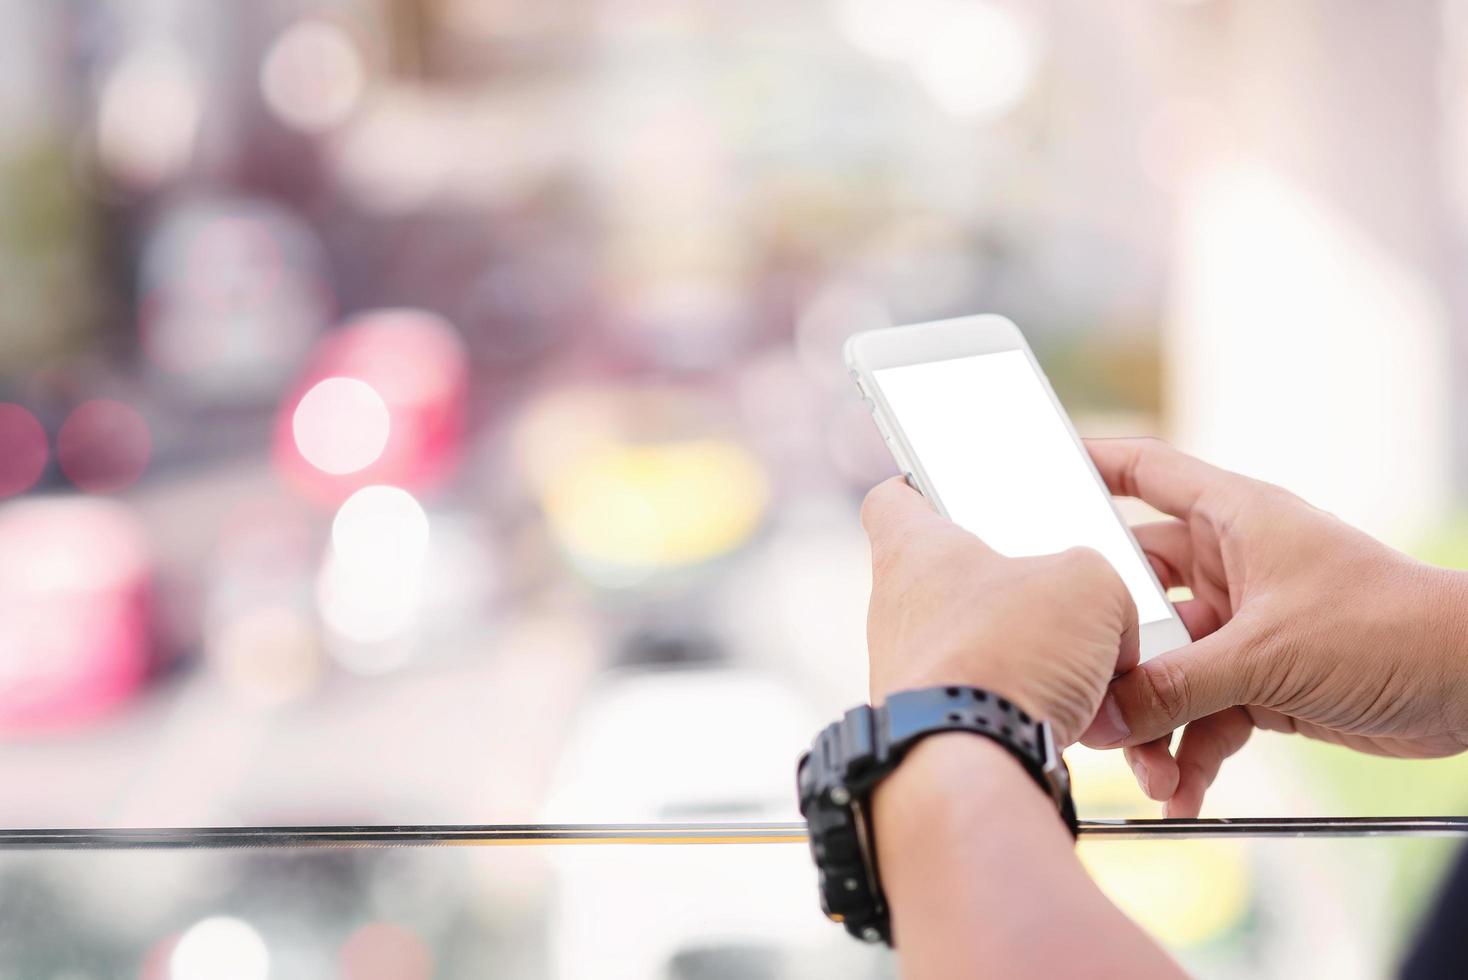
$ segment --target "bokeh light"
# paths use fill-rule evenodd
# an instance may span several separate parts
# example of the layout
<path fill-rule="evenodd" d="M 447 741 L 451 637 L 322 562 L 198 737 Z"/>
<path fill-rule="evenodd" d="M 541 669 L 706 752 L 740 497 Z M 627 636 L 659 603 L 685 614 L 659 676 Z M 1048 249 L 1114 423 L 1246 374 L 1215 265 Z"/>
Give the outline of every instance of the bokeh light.
<path fill-rule="evenodd" d="M 391 424 L 388 408 L 381 395 L 368 384 L 355 378 L 334 377 L 325 379 L 313 386 L 300 400 L 293 415 L 292 428 L 296 446 L 305 460 L 327 474 L 342 475 L 360 471 L 380 459 L 388 440 Z"/>
<path fill-rule="evenodd" d="M 836 23 L 856 46 L 875 56 L 904 64 L 940 108 L 957 116 L 984 121 L 1000 117 L 1015 106 L 1031 87 L 1038 60 L 1034 31 L 1010 8 L 987 0 L 923 0 L 898 6 L 878 0 L 835 0 Z"/>
<path fill-rule="evenodd" d="M 48 458 L 48 445 L 45 431 L 36 417 L 20 405 L 0 402 L 0 498 L 17 495 L 32 487 L 43 474 Z"/>
<path fill-rule="evenodd" d="M 1216 941 L 1241 925 L 1250 910 L 1252 884 L 1245 857 L 1245 845 L 1236 841 L 1198 841 L 1181 853 L 1167 841 L 1147 841 L 1108 845 L 1082 845 L 1079 851 L 1084 865 L 1102 884 L 1108 896 L 1150 933 L 1173 948 L 1190 948 Z"/>
<path fill-rule="evenodd" d="M 140 479 L 149 464 L 153 442 L 148 424 L 137 410 L 122 402 L 106 399 L 96 399 L 83 403 L 73 410 L 61 427 L 57 439 L 57 460 L 62 471 L 79 489 L 94 493 L 113 493 L 130 487 Z"/>
<path fill-rule="evenodd" d="M 370 486 L 356 492 L 341 506 L 332 524 L 331 547 L 321 570 L 319 596 L 323 620 L 333 632 L 353 644 L 380 644 L 401 636 L 417 623 L 423 604 L 424 566 L 430 543 L 430 522 L 421 505 L 410 493 L 392 486 Z M 351 667 L 370 673 L 396 665 L 405 654 L 401 651 L 370 651 L 354 658 L 351 648 L 336 648 L 333 653 L 344 653 Z"/>
<path fill-rule="evenodd" d="M 401 926 L 386 922 L 373 922 L 360 927 L 347 939 L 340 952 L 340 980 L 426 980 L 433 975 L 433 956 L 421 937 Z"/>
<path fill-rule="evenodd" d="M 366 84 L 366 69 L 361 52 L 352 36 L 339 25 L 325 20 L 308 19 L 296 22 L 286 29 L 267 50 L 260 71 L 261 90 L 268 106 L 282 122 L 291 127 L 310 133 L 324 132 L 346 121 L 360 102 Z"/>
<path fill-rule="evenodd" d="M 663 444 L 610 446 L 591 454 L 557 475 L 545 492 L 544 506 L 550 525 L 577 565 L 592 578 L 609 585 L 631 584 L 658 570 L 699 562 L 724 554 L 748 539 L 758 525 L 769 496 L 768 482 L 758 462 L 738 445 L 715 440 L 694 440 Z"/>
<path fill-rule="evenodd" d="M 326 337 L 316 351 L 299 396 L 285 401 L 277 430 L 276 455 L 278 465 L 299 489 L 335 505 L 363 486 L 382 483 L 416 489 L 437 485 L 453 471 L 462 452 L 468 389 L 468 362 L 465 344 L 455 329 L 442 318 L 420 310 L 390 309 L 360 314 Z"/>
<path fill-rule="evenodd" d="M 29 497 L 0 505 L 0 554 L 11 558 L 0 562 L 0 730 L 58 729 L 93 717 L 130 696 L 145 676 L 150 656 L 152 617 L 152 556 L 137 518 L 113 501 L 85 497 L 51 498 Z"/>
<path fill-rule="evenodd" d="M 428 518 L 422 507 L 411 494 L 399 488 L 388 486 L 374 486 L 358 491 L 341 506 L 332 524 L 332 545 L 337 555 L 351 562 L 393 564 L 410 564 L 422 561 L 427 552 L 430 534 Z"/>
<path fill-rule="evenodd" d="M 202 920 L 191 927 L 179 938 L 170 958 L 170 980 L 266 980 L 270 971 L 270 955 L 264 940 L 252 926 L 241 919 L 225 916 L 217 916 Z"/>
<path fill-rule="evenodd" d="M 912 62 L 912 71 L 941 108 L 960 117 L 984 119 L 999 117 L 1013 108 L 1029 88 L 1037 65 L 1032 37 L 1011 12 L 993 3 L 966 2 L 946 5 L 925 45 Z"/>
<path fill-rule="evenodd" d="M 102 86 L 97 118 L 97 149 L 103 165 L 124 184 L 146 189 L 182 172 L 192 157 L 204 99 L 195 73 L 186 56 L 172 45 L 152 44 L 126 53 L 108 74 Z"/>

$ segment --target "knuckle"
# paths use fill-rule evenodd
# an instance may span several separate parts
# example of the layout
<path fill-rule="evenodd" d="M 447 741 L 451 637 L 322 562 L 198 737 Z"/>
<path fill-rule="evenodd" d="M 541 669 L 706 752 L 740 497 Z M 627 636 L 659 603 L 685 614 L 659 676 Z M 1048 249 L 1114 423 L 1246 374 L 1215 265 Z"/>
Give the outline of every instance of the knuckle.
<path fill-rule="evenodd" d="M 1120 585 L 1120 579 L 1109 561 L 1096 549 L 1084 546 L 1077 546 L 1062 552 L 1060 558 L 1063 566 L 1078 583 L 1093 588 L 1110 588 L 1113 584 Z"/>
<path fill-rule="evenodd" d="M 1098 562 L 1104 563 L 1105 559 L 1096 549 L 1086 546 L 1074 546 L 1060 553 L 1061 557 L 1068 567 L 1084 572 L 1094 572 Z"/>
<path fill-rule="evenodd" d="M 1180 664 L 1163 658 L 1143 664 L 1140 668 L 1144 682 L 1142 686 L 1143 696 L 1151 703 L 1151 707 L 1170 721 L 1178 721 L 1183 718 L 1191 699 L 1187 674 Z"/>
<path fill-rule="evenodd" d="M 1264 620 L 1243 632 L 1237 655 L 1237 668 L 1246 696 L 1266 707 L 1288 703 L 1294 695 L 1291 680 L 1296 674 L 1295 666 L 1299 656 L 1299 648 L 1281 623 Z"/>
<path fill-rule="evenodd" d="M 1137 441 L 1139 445 L 1143 450 L 1154 451 L 1170 451 L 1174 448 L 1170 442 L 1160 437 L 1151 435 L 1147 435 L 1138 437 Z"/>
<path fill-rule="evenodd" d="M 1150 435 L 1138 437 L 1134 440 L 1128 460 L 1127 475 L 1131 482 L 1130 486 L 1135 486 L 1135 478 L 1138 467 L 1147 459 L 1155 460 L 1160 457 L 1177 452 L 1171 443 L 1159 437 Z"/>

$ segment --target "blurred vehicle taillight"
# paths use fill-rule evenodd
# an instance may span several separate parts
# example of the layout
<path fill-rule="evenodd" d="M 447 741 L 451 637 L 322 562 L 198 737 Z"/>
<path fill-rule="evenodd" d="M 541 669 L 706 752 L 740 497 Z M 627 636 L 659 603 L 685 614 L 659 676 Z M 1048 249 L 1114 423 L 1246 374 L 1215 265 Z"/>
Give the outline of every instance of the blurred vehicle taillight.
<path fill-rule="evenodd" d="M 140 525 L 123 505 L 90 497 L 18 500 L 0 509 L 0 732 L 62 727 L 90 718 L 128 697 L 144 679 L 150 656 L 152 563 Z"/>
<path fill-rule="evenodd" d="M 468 386 L 467 358 L 462 340 L 446 321 L 430 313 L 402 308 L 361 314 L 321 342 L 302 381 L 283 404 L 276 426 L 275 454 L 278 466 L 295 487 L 324 502 L 336 504 L 363 487 L 382 483 L 416 490 L 439 484 L 456 466 L 463 442 Z"/>

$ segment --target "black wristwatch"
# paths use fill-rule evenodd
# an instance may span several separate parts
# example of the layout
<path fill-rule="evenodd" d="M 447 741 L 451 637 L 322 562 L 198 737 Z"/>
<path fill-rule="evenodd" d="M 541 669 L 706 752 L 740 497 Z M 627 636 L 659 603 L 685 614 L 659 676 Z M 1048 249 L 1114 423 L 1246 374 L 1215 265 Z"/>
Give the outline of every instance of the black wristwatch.
<path fill-rule="evenodd" d="M 828 918 L 843 924 L 851 935 L 869 942 L 891 942 L 890 919 L 880 880 L 868 805 L 873 788 L 895 769 L 907 752 L 924 737 L 945 732 L 968 732 L 992 739 L 1004 747 L 1056 803 L 1060 816 L 1075 837 L 1077 824 L 1068 770 L 1055 746 L 1048 722 L 1034 719 L 1008 700 L 984 689 L 950 686 L 897 692 L 878 707 L 858 706 L 821 732 L 798 764 L 797 781 L 800 809 L 808 824 L 811 850 L 818 869 L 822 908 Z"/>

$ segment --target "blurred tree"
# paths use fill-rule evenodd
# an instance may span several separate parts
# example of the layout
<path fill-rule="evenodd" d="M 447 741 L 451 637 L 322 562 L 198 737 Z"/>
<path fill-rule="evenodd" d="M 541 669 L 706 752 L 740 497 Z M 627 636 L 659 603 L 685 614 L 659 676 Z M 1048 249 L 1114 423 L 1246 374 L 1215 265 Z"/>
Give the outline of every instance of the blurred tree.
<path fill-rule="evenodd" d="M 53 140 L 39 140 L 25 144 L 0 161 L 0 378 L 13 377 L 80 345 L 92 324 L 97 306 L 94 253 L 95 217 L 73 175 L 65 146 Z"/>

